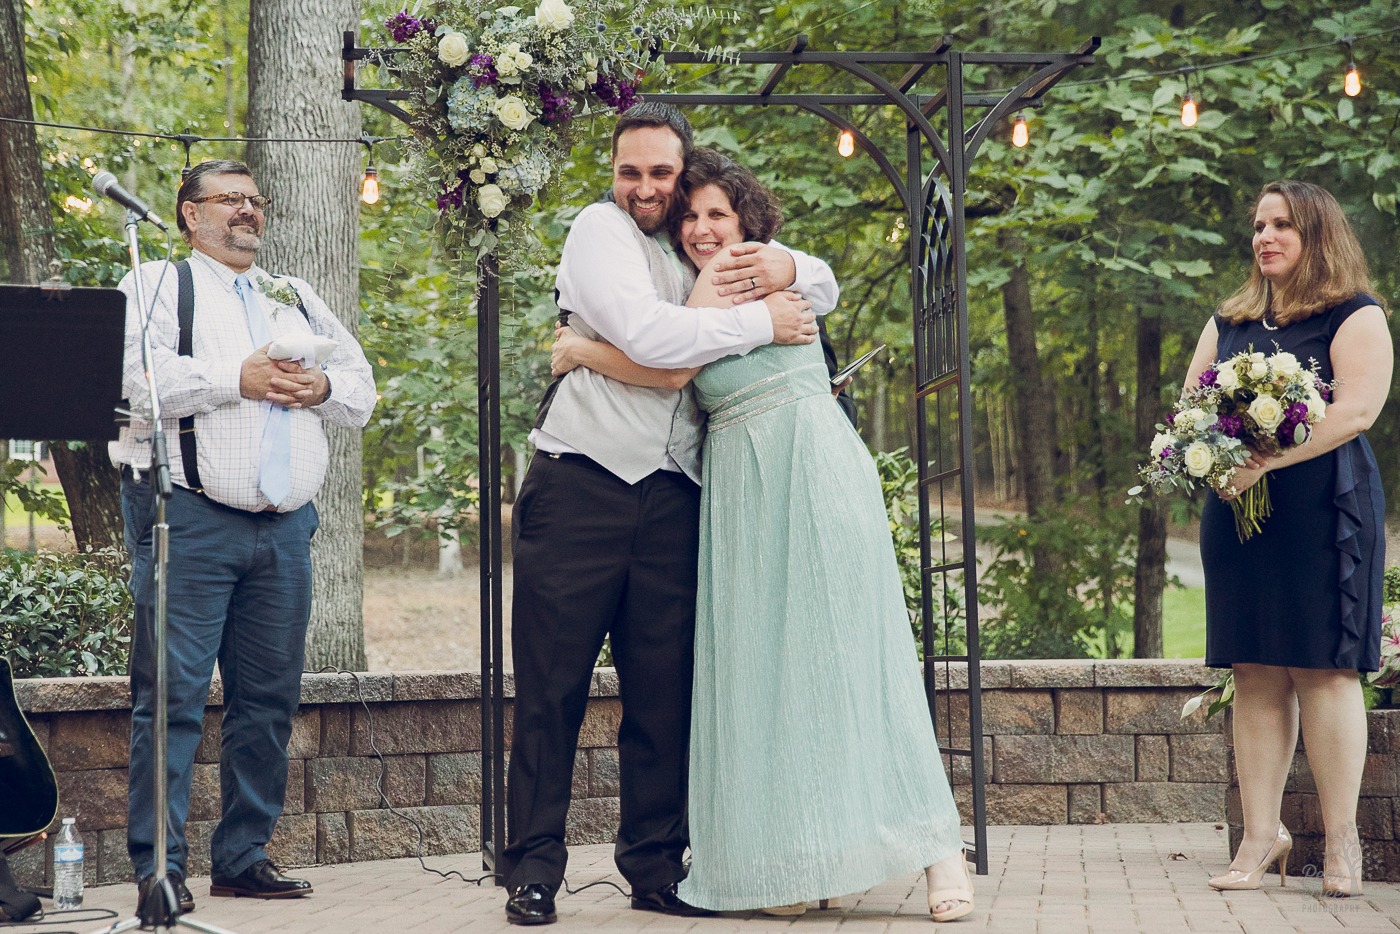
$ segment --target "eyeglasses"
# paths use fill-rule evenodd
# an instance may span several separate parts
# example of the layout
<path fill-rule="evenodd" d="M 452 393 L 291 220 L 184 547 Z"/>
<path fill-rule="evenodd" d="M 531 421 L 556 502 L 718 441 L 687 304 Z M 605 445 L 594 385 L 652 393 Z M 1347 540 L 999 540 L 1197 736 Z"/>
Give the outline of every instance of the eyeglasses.
<path fill-rule="evenodd" d="M 231 191 L 187 199 L 191 202 L 196 203 L 214 202 L 235 209 L 241 208 L 245 201 L 256 211 L 265 211 L 272 203 L 272 199 L 263 195 L 248 195 L 240 192 Z"/>

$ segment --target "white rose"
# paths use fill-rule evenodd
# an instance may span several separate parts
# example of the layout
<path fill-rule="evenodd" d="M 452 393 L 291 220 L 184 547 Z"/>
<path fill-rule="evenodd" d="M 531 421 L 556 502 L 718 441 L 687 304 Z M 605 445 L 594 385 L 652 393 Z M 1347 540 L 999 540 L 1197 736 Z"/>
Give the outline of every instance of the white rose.
<path fill-rule="evenodd" d="M 469 177 L 472 182 L 479 185 L 485 182 L 486 178 L 486 173 L 479 169 L 474 169 L 469 173 Z"/>
<path fill-rule="evenodd" d="M 541 29 L 552 31 L 561 31 L 571 25 L 575 18 L 572 9 L 562 0 L 542 0 L 536 8 L 534 16 L 537 23 Z"/>
<path fill-rule="evenodd" d="M 1197 441 L 1189 445 L 1184 451 L 1184 462 L 1187 472 L 1195 477 L 1205 477 L 1210 471 L 1214 462 L 1209 446 L 1203 442 Z"/>
<path fill-rule="evenodd" d="M 1216 385 L 1221 389 L 1227 391 L 1231 391 L 1238 388 L 1240 384 L 1237 372 L 1235 366 L 1231 365 L 1227 365 L 1218 371 L 1217 376 Z"/>
<path fill-rule="evenodd" d="M 488 174 L 494 174 L 499 170 L 496 161 L 492 158 L 488 156 L 482 158 L 480 162 L 480 167 L 482 171 Z"/>
<path fill-rule="evenodd" d="M 1267 360 L 1262 352 L 1255 352 L 1248 355 L 1248 376 L 1253 379 L 1262 379 L 1267 374 L 1268 368 Z"/>
<path fill-rule="evenodd" d="M 507 95 L 497 100 L 493 109 L 498 120 L 509 129 L 518 131 L 526 128 L 534 120 L 534 115 L 530 113 L 523 99 L 516 95 Z"/>
<path fill-rule="evenodd" d="M 480 143 L 473 145 L 471 152 L 475 157 L 480 158 L 486 155 L 486 149 L 484 145 Z"/>
<path fill-rule="evenodd" d="M 1316 389 L 1311 389 L 1305 401 L 1308 411 L 1310 421 L 1317 421 L 1323 419 L 1325 416 L 1326 403 Z"/>
<path fill-rule="evenodd" d="M 466 36 L 458 32 L 448 32 L 440 40 L 438 46 L 438 57 L 446 65 L 454 67 L 464 64 L 470 58 L 470 50 Z"/>
<path fill-rule="evenodd" d="M 588 86 L 583 77 L 576 77 L 571 80 L 571 88 L 575 91 L 583 91 Z"/>
<path fill-rule="evenodd" d="M 1300 362 L 1293 354 L 1286 352 L 1277 352 L 1268 359 L 1276 375 L 1289 379 L 1297 375 L 1302 369 Z"/>
<path fill-rule="evenodd" d="M 488 184 L 482 186 L 478 191 L 478 205 L 483 215 L 489 218 L 494 218 L 501 214 L 508 205 L 508 199 L 500 187 L 494 184 Z"/>
<path fill-rule="evenodd" d="M 510 43 L 504 47 L 494 61 L 497 74 L 503 77 L 509 77 L 514 76 L 527 69 L 533 62 L 533 57 L 528 53 L 522 51 L 519 43 Z"/>
<path fill-rule="evenodd" d="M 1154 458 L 1160 458 L 1163 450 L 1168 447 L 1175 445 L 1177 439 L 1171 433 L 1158 433 L 1154 438 L 1151 445 L 1151 453 Z"/>
<path fill-rule="evenodd" d="M 292 287 L 291 281 L 285 277 L 272 277 L 272 288 L 275 290 L 281 290 Z"/>
<path fill-rule="evenodd" d="M 1278 400 L 1268 394 L 1260 394 L 1250 404 L 1247 411 L 1259 427 L 1266 431 L 1272 431 L 1277 428 L 1284 418 L 1284 410 Z"/>

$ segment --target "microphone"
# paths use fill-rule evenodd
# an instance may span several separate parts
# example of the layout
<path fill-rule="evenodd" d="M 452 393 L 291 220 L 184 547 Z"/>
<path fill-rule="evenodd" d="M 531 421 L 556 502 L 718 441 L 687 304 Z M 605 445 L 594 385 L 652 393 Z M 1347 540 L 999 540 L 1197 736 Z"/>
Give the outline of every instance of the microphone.
<path fill-rule="evenodd" d="M 169 232 L 166 224 L 140 199 L 123 188 L 112 173 L 105 171 L 98 173 L 93 180 L 93 190 L 100 196 L 107 197 L 130 210 L 141 219 L 150 222 L 162 230 Z"/>

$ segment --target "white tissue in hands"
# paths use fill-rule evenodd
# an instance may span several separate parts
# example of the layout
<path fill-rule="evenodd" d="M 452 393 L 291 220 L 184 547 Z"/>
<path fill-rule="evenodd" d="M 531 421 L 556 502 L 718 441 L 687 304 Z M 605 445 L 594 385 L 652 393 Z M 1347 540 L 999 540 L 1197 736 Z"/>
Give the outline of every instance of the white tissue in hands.
<path fill-rule="evenodd" d="M 269 358 L 275 360 L 296 360 L 304 367 L 320 365 L 330 358 L 338 346 L 337 341 L 314 334 L 306 334 L 280 338 L 270 343 L 267 353 Z"/>

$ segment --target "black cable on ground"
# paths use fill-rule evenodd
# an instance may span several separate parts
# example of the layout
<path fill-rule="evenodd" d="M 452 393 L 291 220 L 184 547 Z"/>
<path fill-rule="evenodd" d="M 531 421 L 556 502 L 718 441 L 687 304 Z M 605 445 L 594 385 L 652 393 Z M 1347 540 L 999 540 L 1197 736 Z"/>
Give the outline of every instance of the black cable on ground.
<path fill-rule="evenodd" d="M 479 886 L 488 879 L 501 878 L 500 874 L 491 872 L 476 878 L 470 878 L 455 870 L 442 871 L 427 865 L 423 855 L 424 834 L 421 826 L 412 816 L 397 809 L 387 797 L 383 787 L 387 772 L 387 764 L 375 741 L 373 713 L 366 700 L 358 673 L 341 669 L 335 666 L 326 666 L 313 673 L 332 673 L 348 675 L 353 679 L 357 690 L 357 698 L 367 716 L 368 732 L 368 742 L 374 758 L 378 761 L 379 771 L 375 784 L 379 799 L 392 814 L 408 823 L 414 828 L 417 838 L 414 856 L 423 870 L 445 879 L 455 877 L 464 882 Z"/>
<path fill-rule="evenodd" d="M 47 911 L 41 908 L 39 912 L 27 919 L 14 921 L 0 919 L 0 929 L 6 930 L 24 928 L 47 928 L 41 934 L 80 934 L 74 930 L 47 930 L 48 927 L 59 925 L 79 925 L 83 926 L 106 920 L 116 919 L 119 915 L 116 911 L 98 908 L 83 908 Z M 82 915 L 82 917 L 69 917 L 74 915 Z"/>

